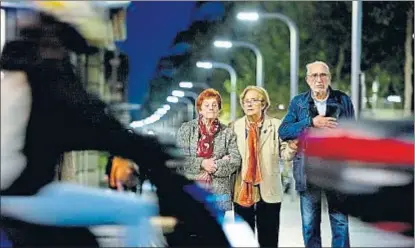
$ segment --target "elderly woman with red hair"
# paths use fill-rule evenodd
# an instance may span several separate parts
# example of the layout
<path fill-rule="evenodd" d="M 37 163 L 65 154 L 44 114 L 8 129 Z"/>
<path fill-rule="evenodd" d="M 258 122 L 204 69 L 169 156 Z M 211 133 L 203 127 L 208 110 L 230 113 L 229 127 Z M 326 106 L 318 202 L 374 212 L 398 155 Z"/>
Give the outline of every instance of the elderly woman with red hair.
<path fill-rule="evenodd" d="M 242 159 L 239 153 L 234 132 L 230 128 L 219 122 L 218 118 L 222 105 L 220 93 L 213 89 L 206 89 L 197 97 L 196 106 L 198 114 L 197 119 L 182 124 L 177 134 L 177 143 L 182 149 L 186 159 L 184 165 L 178 168 L 178 172 L 190 179 L 198 181 L 214 193 L 218 195 L 218 207 L 224 211 L 231 210 L 232 206 L 230 175 L 240 168 Z"/>

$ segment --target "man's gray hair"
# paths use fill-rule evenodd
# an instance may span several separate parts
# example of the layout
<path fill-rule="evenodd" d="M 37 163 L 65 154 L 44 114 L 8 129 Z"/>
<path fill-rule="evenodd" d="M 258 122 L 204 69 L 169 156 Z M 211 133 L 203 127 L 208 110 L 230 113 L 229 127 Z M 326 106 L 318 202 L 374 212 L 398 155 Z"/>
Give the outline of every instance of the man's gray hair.
<path fill-rule="evenodd" d="M 310 67 L 317 64 L 320 65 L 324 66 L 327 70 L 329 73 L 330 75 L 330 69 L 329 67 L 325 62 L 321 61 L 316 61 L 312 62 L 306 65 L 307 73 L 306 71 L 307 75 L 309 75 Z"/>

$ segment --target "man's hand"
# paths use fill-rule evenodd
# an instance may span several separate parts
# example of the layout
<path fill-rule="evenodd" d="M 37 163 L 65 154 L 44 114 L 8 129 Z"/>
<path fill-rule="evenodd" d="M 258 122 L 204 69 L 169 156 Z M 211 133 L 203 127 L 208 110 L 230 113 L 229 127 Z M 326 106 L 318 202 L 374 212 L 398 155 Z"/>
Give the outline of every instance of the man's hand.
<path fill-rule="evenodd" d="M 230 160 L 231 159 L 230 155 L 226 155 L 221 159 L 226 160 Z"/>
<path fill-rule="evenodd" d="M 211 174 L 215 172 L 217 169 L 215 161 L 215 158 L 211 158 L 209 159 L 204 159 L 202 162 L 202 163 L 201 167 L 206 171 Z"/>
<path fill-rule="evenodd" d="M 117 162 L 119 163 L 113 163 L 109 179 L 110 181 L 110 186 L 115 187 L 120 191 L 124 190 L 122 185 L 129 180 L 133 173 L 133 169 L 129 163 Z"/>
<path fill-rule="evenodd" d="M 288 141 L 288 146 L 291 148 L 289 149 L 296 150 L 298 149 L 298 146 L 299 140 L 297 139 L 293 140 Z"/>
<path fill-rule="evenodd" d="M 312 119 L 313 125 L 314 127 L 321 128 L 333 128 L 337 127 L 338 123 L 336 122 L 336 118 L 330 117 L 326 117 L 322 115 L 318 115 Z"/>

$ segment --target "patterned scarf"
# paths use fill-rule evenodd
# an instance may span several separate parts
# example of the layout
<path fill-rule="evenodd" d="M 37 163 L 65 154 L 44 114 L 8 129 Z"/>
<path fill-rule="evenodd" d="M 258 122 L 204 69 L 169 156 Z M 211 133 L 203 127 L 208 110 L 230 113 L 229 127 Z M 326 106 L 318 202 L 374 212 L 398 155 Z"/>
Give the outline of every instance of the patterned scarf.
<path fill-rule="evenodd" d="M 197 146 L 197 157 L 201 157 L 207 159 L 212 158 L 214 147 L 214 139 L 215 135 L 219 132 L 220 128 L 220 124 L 217 118 L 213 121 L 208 129 L 206 125 L 203 121 L 202 116 L 199 116 L 198 122 L 199 132 L 199 138 Z M 211 185 L 212 180 L 212 176 L 206 171 L 202 171 L 200 175 L 198 175 L 197 179 L 204 187 L 209 188 Z"/>
<path fill-rule="evenodd" d="M 262 180 L 260 168 L 259 143 L 259 129 L 262 125 L 263 117 L 261 119 L 255 122 L 248 122 L 247 153 L 248 151 L 247 168 L 246 173 L 242 177 L 242 185 L 241 190 L 239 195 L 238 204 L 245 207 L 249 207 L 255 204 L 254 197 L 254 186 L 260 184 Z"/>

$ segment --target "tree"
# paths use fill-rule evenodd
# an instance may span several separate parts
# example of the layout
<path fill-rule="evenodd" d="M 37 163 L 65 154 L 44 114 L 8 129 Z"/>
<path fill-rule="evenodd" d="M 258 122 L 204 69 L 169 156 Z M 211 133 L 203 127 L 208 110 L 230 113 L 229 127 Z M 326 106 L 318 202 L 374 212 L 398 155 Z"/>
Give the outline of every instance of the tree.
<path fill-rule="evenodd" d="M 365 71 L 369 83 L 379 78 L 381 97 L 386 97 L 393 93 L 401 95 L 402 92 L 406 92 L 405 96 L 410 102 L 411 94 L 412 76 L 407 76 L 413 72 L 409 71 L 413 68 L 413 59 L 411 62 L 412 53 L 408 44 L 408 29 L 414 31 L 408 24 L 413 23 L 413 17 L 409 16 L 414 7 L 413 2 L 383 2 L 364 2 L 363 31 L 363 54 L 362 67 Z"/>
<path fill-rule="evenodd" d="M 350 93 L 351 53 L 351 2 L 275 2 L 223 2 L 226 14 L 224 18 L 213 23 L 201 23 L 191 28 L 192 39 L 188 40 L 192 48 L 188 57 L 177 66 L 176 71 L 171 82 L 177 82 L 183 80 L 206 82 L 221 92 L 224 101 L 223 118 L 226 119 L 229 106 L 230 85 L 228 72 L 217 70 L 205 71 L 195 68 L 196 61 L 203 59 L 210 59 L 232 65 L 238 73 L 237 92 L 240 93 L 246 86 L 255 84 L 256 62 L 256 56 L 247 48 L 234 48 L 227 50 L 215 49 L 212 45 L 213 39 L 224 39 L 244 41 L 254 43 L 260 49 L 264 56 L 264 84 L 270 96 L 272 104 L 270 110 L 271 115 L 282 117 L 283 111 L 277 110 L 277 106 L 281 104 L 287 106 L 290 100 L 289 96 L 290 68 L 289 29 L 283 22 L 276 20 L 262 20 L 252 23 L 238 21 L 235 17 L 237 12 L 243 10 L 254 10 L 266 12 L 278 12 L 290 17 L 298 26 L 300 34 L 300 53 L 299 92 L 309 89 L 305 82 L 305 64 L 317 60 L 327 61 L 332 70 L 334 87 Z M 411 54 L 408 36 L 414 30 L 407 25 L 413 18 L 408 10 L 413 8 L 413 2 L 363 2 L 363 9 L 362 54 L 361 67 L 366 74 L 367 84 L 378 78 L 380 85 L 380 97 L 386 97 L 391 89 L 402 93 L 406 87 L 405 99 L 409 99 L 412 73 L 413 63 L 410 56 L 405 54 Z M 238 116 L 242 116 L 242 111 L 238 107 Z M 404 63 L 407 70 L 404 78 Z M 159 90 L 166 89 L 164 84 Z M 158 91 L 154 93 L 160 95 Z"/>

